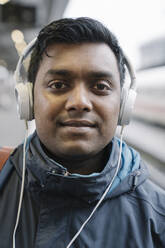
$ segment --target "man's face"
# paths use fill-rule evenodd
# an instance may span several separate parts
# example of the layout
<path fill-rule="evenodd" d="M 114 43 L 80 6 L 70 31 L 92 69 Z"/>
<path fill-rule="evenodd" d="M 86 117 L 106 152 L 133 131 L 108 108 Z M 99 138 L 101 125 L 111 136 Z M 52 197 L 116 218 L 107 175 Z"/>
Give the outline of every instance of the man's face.
<path fill-rule="evenodd" d="M 81 44 L 54 44 L 48 47 L 47 52 L 48 56 L 44 55 L 36 79 L 34 89 L 34 109 L 37 133 L 41 141 L 50 152 L 55 155 L 62 158 L 88 158 L 100 152 L 112 139 L 115 133 L 118 119 L 120 103 L 120 78 L 116 58 L 111 49 L 104 43 L 85 43 Z"/>

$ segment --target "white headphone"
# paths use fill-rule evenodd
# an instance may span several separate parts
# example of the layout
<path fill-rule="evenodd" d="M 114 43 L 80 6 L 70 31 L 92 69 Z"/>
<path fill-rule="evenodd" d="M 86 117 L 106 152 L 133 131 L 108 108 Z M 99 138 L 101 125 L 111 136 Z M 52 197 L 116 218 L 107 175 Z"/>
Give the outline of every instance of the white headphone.
<path fill-rule="evenodd" d="M 28 45 L 25 49 L 20 57 L 16 67 L 15 74 L 14 73 L 16 84 L 15 89 L 15 93 L 17 101 L 17 107 L 20 120 L 21 119 L 23 119 L 27 121 L 34 119 L 33 100 L 33 84 L 30 82 L 23 82 L 21 75 L 21 69 L 23 62 L 31 52 L 33 49 L 35 45 L 37 38 L 34 38 Z M 124 82 L 124 86 L 122 87 L 121 98 L 120 110 L 118 122 L 118 125 L 124 126 L 129 124 L 132 114 L 137 93 L 136 92 L 136 79 L 134 70 L 130 62 L 126 56 L 124 55 L 125 56 L 125 60 L 126 66 L 128 70 L 131 81 L 130 85 L 126 87 Z"/>

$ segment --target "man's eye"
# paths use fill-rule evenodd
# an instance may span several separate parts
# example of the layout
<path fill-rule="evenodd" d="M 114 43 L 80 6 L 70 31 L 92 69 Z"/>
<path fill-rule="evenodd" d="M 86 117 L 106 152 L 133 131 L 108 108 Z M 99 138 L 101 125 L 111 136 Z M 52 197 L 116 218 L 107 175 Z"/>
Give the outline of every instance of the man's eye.
<path fill-rule="evenodd" d="M 111 89 L 110 84 L 109 86 L 108 82 L 103 82 L 105 81 L 101 82 L 97 82 L 94 86 L 94 89 L 101 91 L 106 91 Z"/>
<path fill-rule="evenodd" d="M 65 89 L 67 86 L 64 82 L 58 81 L 57 82 L 56 81 L 49 83 L 49 85 L 48 86 L 53 89 L 60 90 Z"/>

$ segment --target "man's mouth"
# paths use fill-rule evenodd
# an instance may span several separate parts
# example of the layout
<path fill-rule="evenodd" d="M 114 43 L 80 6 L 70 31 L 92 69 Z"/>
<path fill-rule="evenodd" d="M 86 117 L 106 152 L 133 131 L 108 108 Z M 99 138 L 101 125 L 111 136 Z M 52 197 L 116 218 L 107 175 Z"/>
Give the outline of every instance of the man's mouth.
<path fill-rule="evenodd" d="M 62 125 L 60 126 L 68 127 L 66 126 L 73 127 L 88 127 L 95 128 L 96 126 L 96 124 L 88 120 L 66 120 L 66 121 L 59 123 Z"/>

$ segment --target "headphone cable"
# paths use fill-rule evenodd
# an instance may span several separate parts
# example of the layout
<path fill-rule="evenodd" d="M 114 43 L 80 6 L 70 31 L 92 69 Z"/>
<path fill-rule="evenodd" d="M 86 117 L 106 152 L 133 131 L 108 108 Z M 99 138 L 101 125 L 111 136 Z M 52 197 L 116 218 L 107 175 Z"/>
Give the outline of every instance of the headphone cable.
<path fill-rule="evenodd" d="M 15 240 L 16 236 L 16 232 L 18 227 L 20 216 L 20 215 L 22 204 L 24 189 L 25 179 L 26 163 L 26 146 L 28 134 L 28 124 L 26 120 L 25 123 L 26 128 L 24 141 L 23 150 L 23 162 L 22 175 L 21 188 L 19 201 L 17 213 L 16 221 L 13 233 L 13 243 L 12 247 L 15 248 L 16 246 Z"/>

